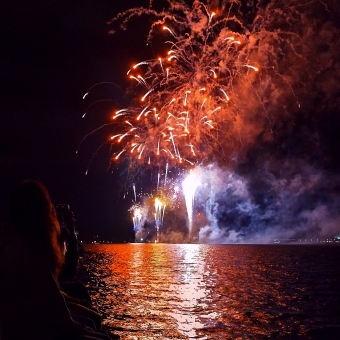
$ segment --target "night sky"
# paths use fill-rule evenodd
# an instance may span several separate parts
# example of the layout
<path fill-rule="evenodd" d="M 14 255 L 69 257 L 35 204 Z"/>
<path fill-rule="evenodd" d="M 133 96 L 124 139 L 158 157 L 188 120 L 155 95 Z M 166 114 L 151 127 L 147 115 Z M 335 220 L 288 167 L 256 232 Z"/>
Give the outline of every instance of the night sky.
<path fill-rule="evenodd" d="M 92 161 L 87 176 L 85 174 L 94 152 L 108 138 L 105 129 L 87 138 L 76 155 L 77 146 L 86 134 L 108 121 L 114 110 L 128 104 L 125 93 L 127 87 L 126 72 L 133 64 L 152 54 L 150 47 L 145 47 L 148 19 L 136 19 L 126 31 L 119 30 L 110 36 L 108 21 L 120 12 L 137 5 L 148 5 L 149 1 L 72 0 L 23 1 L 13 0 L 0 5 L 1 38 L 0 66 L 1 70 L 0 113 L 0 157 L 1 189 L 0 204 L 4 205 L 12 188 L 21 181 L 29 178 L 39 180 L 47 186 L 54 203 L 68 203 L 74 212 L 81 235 L 86 238 L 99 234 L 103 238 L 119 241 L 130 240 L 133 236 L 131 219 L 128 211 L 132 198 L 123 199 L 124 178 L 124 165 L 118 165 L 107 170 L 110 164 L 109 147 L 103 147 Z M 340 182 L 339 178 L 340 162 L 340 15 L 336 1 L 325 1 L 329 7 L 316 5 L 299 25 L 299 35 L 306 36 L 305 61 L 297 60 L 293 70 L 291 59 L 288 63 L 284 57 L 278 63 L 280 69 L 291 68 L 287 73 L 296 75 L 293 87 L 302 109 L 293 108 L 292 100 L 277 99 L 269 108 L 271 114 L 272 124 L 254 132 L 247 131 L 243 145 L 223 166 L 222 177 L 231 171 L 240 178 L 247 179 L 247 189 L 254 207 L 247 217 L 234 213 L 227 213 L 223 203 L 233 199 L 235 209 L 239 198 L 232 192 L 227 200 L 217 197 L 219 204 L 218 218 L 222 224 L 236 223 L 234 230 L 242 235 L 248 230 L 254 231 L 264 220 L 265 211 L 272 210 L 275 230 L 280 222 L 280 215 L 291 214 L 298 217 L 285 223 L 318 223 L 326 225 L 330 234 L 340 233 Z M 105 84 L 92 91 L 91 98 L 82 97 L 90 87 L 99 82 L 112 82 L 118 85 Z M 251 8 L 258 2 L 247 1 L 249 9 L 244 9 L 245 19 L 251 21 Z M 274 188 L 281 184 L 287 195 L 276 195 Z M 82 116 L 90 104 L 100 99 L 108 99 L 94 105 L 87 110 L 86 120 Z M 309 235 L 304 228 L 298 228 L 300 234 L 291 236 L 304 237 Z M 267 227 L 262 225 L 261 234 L 270 234 Z M 281 203 L 272 208 L 278 196 Z M 263 1 L 263 8 L 271 1 Z M 273 87 L 270 97 L 277 90 Z M 314 231 L 323 227 L 313 226 Z M 214 6 L 218 7 L 218 1 L 214 1 Z"/>
<path fill-rule="evenodd" d="M 121 37 L 109 37 L 107 21 L 120 11 L 136 4 L 133 0 L 126 3 L 113 1 L 34 1 L 27 2 L 14 0 L 1 5 L 1 121 L 0 147 L 1 201 L 3 205 L 13 187 L 21 181 L 28 178 L 39 180 L 47 186 L 54 203 L 68 203 L 74 212 L 80 232 L 111 231 L 113 236 L 127 233 L 128 228 L 132 228 L 126 208 L 122 202 L 120 192 L 121 186 L 120 179 L 106 172 L 110 160 L 108 150 L 94 160 L 89 175 L 84 175 L 93 152 L 106 136 L 99 136 L 99 140 L 93 139 L 82 148 L 82 152 L 76 155 L 77 146 L 84 135 L 106 121 L 115 104 L 108 102 L 97 106 L 88 116 L 87 121 L 80 119 L 90 102 L 84 102 L 82 98 L 88 88 L 98 82 L 113 81 L 124 86 L 125 68 L 136 59 L 133 48 L 122 49 Z M 110 91 L 110 88 L 103 87 L 100 91 Z M 110 92 L 103 95 L 110 96 Z"/>

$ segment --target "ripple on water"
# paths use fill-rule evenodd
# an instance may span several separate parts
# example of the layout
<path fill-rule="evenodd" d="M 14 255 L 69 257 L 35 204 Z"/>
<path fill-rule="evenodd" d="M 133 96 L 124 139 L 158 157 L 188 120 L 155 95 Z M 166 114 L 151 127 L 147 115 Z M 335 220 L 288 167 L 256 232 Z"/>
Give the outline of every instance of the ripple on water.
<path fill-rule="evenodd" d="M 105 325 L 121 335 L 122 339 L 261 339 L 337 339 L 340 331 L 340 289 L 339 248 L 314 246 L 240 245 L 211 245 L 127 244 L 119 245 L 87 245 L 85 255 L 80 264 L 88 271 L 88 287 L 93 301 L 103 315 Z"/>

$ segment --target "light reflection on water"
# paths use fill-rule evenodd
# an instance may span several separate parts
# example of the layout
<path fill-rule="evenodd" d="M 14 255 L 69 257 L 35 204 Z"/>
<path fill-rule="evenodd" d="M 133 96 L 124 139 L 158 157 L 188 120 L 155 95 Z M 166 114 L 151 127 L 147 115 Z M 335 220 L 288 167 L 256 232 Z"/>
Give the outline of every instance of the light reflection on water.
<path fill-rule="evenodd" d="M 340 248 L 322 247 L 223 245 L 198 245 L 194 244 L 180 245 L 158 244 L 122 244 L 120 245 L 88 245 L 82 263 L 90 275 L 89 288 L 91 295 L 104 317 L 105 324 L 121 335 L 122 339 L 274 339 L 319 339 L 320 327 L 328 339 L 332 339 L 332 332 L 339 334 L 340 315 L 339 268 L 338 264 Z"/>
<path fill-rule="evenodd" d="M 171 316 L 177 321 L 177 329 L 183 334 L 192 338 L 197 338 L 196 329 L 204 328 L 204 323 L 200 322 L 198 318 L 198 310 L 204 310 L 207 305 L 203 300 L 206 299 L 209 292 L 204 279 L 204 275 L 206 275 L 204 262 L 206 257 L 205 253 L 206 249 L 202 247 L 197 247 L 197 245 L 181 245 L 178 250 L 181 258 L 176 271 L 177 274 L 174 278 L 174 282 L 169 287 L 169 292 L 178 299 L 178 303 L 171 303 L 172 307 L 172 311 L 168 313 Z M 210 313 L 204 317 L 216 318 Z M 202 339 L 206 339 L 204 336 Z M 201 312 L 201 317 L 203 316 Z"/>

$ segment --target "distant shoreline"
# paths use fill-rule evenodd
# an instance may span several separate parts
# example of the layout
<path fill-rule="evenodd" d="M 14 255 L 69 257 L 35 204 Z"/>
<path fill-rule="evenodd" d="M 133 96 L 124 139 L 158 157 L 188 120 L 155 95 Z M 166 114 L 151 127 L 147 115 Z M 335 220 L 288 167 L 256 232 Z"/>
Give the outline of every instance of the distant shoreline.
<path fill-rule="evenodd" d="M 232 245 L 257 245 L 261 246 L 268 245 L 290 245 L 305 246 L 309 245 L 328 246 L 340 246 L 340 241 L 333 242 L 319 241 L 321 242 L 295 241 L 287 241 L 283 240 L 279 242 L 265 243 L 244 243 L 240 242 L 228 243 L 166 243 L 160 242 L 156 243 L 150 242 L 107 242 L 83 243 L 82 245 L 86 247 L 88 246 L 105 245 L 126 245 L 130 244 L 139 245 L 145 244 L 152 245 L 161 245 L 167 244 L 172 245 L 176 244 L 177 245 L 223 245 L 227 246 Z"/>

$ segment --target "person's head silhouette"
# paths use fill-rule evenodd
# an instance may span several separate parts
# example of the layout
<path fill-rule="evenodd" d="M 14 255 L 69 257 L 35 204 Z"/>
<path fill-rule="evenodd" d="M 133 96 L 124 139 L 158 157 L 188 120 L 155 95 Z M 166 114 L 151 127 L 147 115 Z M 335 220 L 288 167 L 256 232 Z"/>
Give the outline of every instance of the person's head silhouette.
<path fill-rule="evenodd" d="M 57 276 L 61 268 L 64 261 L 60 243 L 60 226 L 56 217 L 55 210 L 47 190 L 44 185 L 39 182 L 32 180 L 26 180 L 17 186 L 13 191 L 10 198 L 9 203 L 7 227 L 8 231 L 18 235 L 26 241 L 30 243 L 35 252 L 45 261 L 55 276 Z"/>

